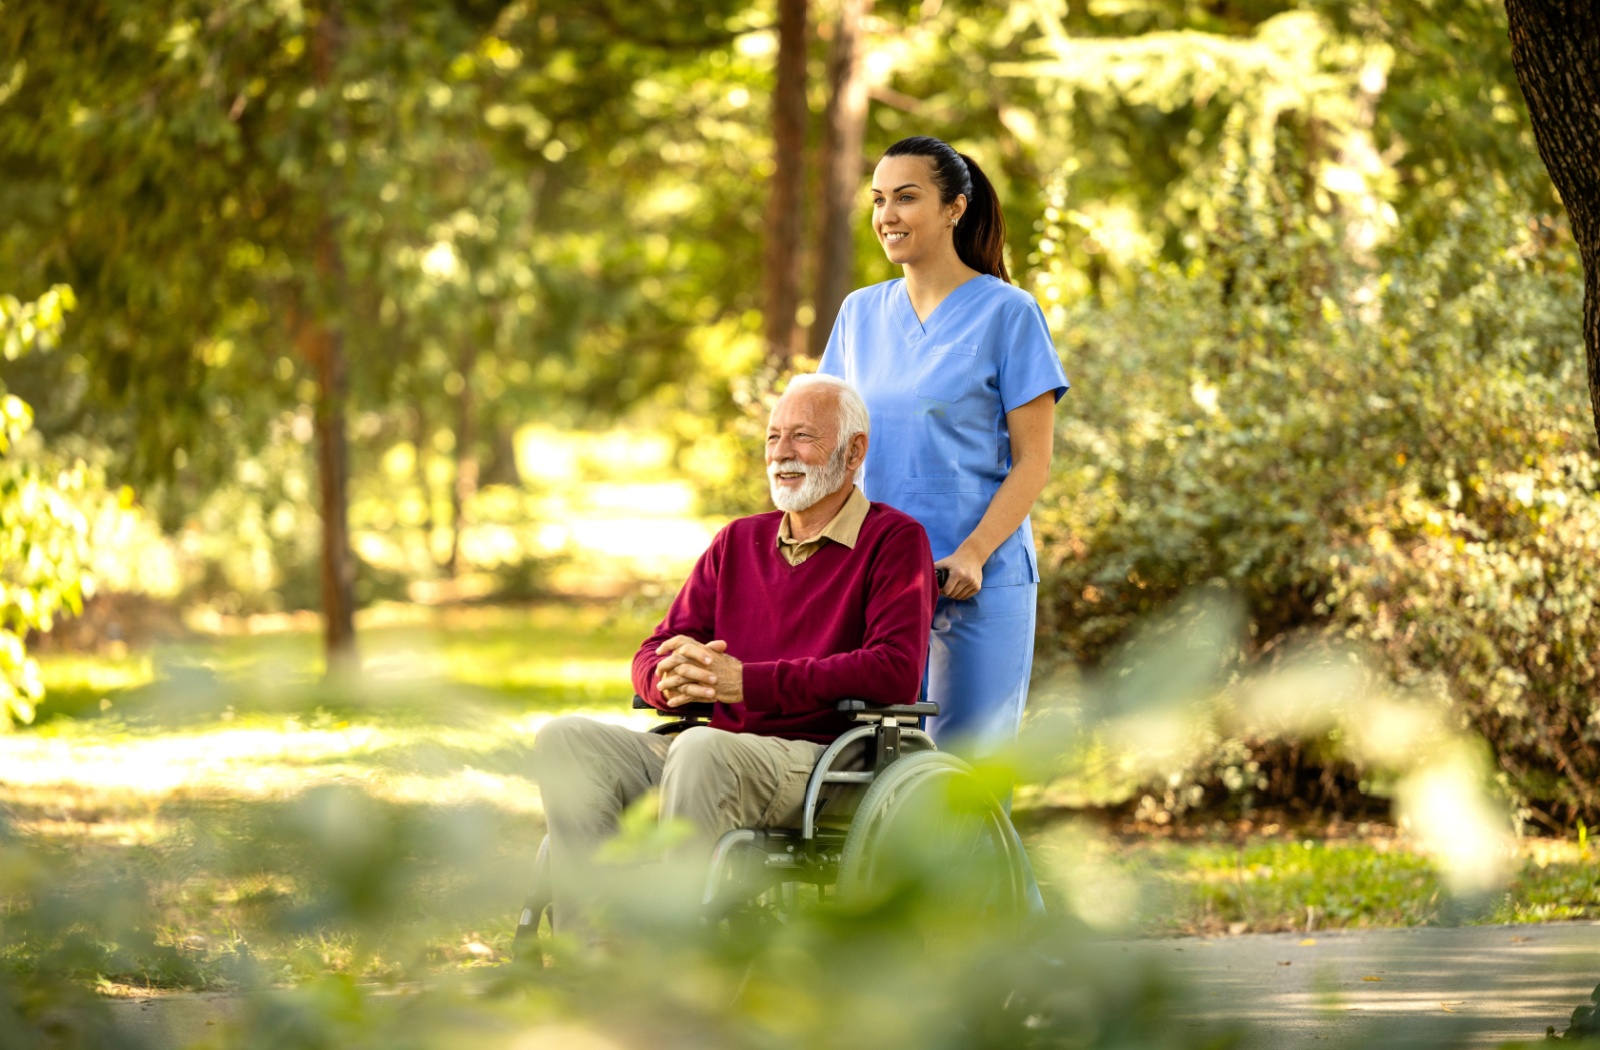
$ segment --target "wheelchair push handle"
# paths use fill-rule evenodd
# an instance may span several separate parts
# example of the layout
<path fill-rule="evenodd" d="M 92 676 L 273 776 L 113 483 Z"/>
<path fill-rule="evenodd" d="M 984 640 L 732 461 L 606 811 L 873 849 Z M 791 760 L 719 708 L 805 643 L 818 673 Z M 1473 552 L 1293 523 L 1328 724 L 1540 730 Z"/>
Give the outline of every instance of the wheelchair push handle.
<path fill-rule="evenodd" d="M 936 584 L 940 590 L 946 585 L 951 571 L 946 567 L 940 567 L 935 569 Z"/>

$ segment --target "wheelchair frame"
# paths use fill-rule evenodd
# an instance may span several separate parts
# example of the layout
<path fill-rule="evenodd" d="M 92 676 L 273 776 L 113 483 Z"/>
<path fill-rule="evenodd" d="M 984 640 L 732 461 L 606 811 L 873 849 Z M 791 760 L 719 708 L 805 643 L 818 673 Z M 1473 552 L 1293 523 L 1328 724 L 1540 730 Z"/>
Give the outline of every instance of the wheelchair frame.
<path fill-rule="evenodd" d="M 827 746 L 808 776 L 799 828 L 735 829 L 722 835 L 713 850 L 702 903 L 708 919 L 715 919 L 752 897 L 782 884 L 811 883 L 823 891 L 835 880 L 850 828 L 822 827 L 817 817 L 829 800 L 821 794 L 828 785 L 871 785 L 883 771 L 906 754 L 937 750 L 932 740 L 920 727 L 920 719 L 937 715 L 938 704 L 924 701 L 903 705 L 878 705 L 855 699 L 845 699 L 836 706 L 859 723 Z M 856 744 L 871 739 L 869 768 L 862 770 L 835 768 L 842 762 L 851 761 Z M 759 863 L 738 864 L 740 850 L 751 852 Z"/>

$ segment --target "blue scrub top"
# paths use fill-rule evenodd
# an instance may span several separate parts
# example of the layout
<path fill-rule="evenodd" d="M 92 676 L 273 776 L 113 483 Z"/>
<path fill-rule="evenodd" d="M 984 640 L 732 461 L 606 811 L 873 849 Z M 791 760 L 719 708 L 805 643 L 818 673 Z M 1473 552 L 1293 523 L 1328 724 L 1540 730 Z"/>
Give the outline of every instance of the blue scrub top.
<path fill-rule="evenodd" d="M 845 379 L 861 393 L 871 415 L 871 433 L 863 480 L 865 495 L 914 516 L 927 530 L 935 560 L 946 557 L 974 530 L 1012 465 L 1006 413 L 1049 391 L 1058 400 L 1069 386 L 1042 312 L 1033 296 L 993 276 L 980 275 L 955 288 L 924 322 L 919 322 L 901 278 L 852 292 L 842 306 L 818 371 Z M 1027 519 L 992 555 L 984 568 L 984 587 L 1031 583 L 1039 580 L 1030 523 Z"/>

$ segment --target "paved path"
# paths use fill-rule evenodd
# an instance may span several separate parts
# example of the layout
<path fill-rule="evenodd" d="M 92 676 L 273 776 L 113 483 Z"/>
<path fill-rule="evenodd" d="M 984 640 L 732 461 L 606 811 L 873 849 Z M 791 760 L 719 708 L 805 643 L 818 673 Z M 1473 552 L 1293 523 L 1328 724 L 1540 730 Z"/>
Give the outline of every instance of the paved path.
<path fill-rule="evenodd" d="M 1586 1002 L 1600 979 L 1600 922 L 1539 925 L 1331 932 L 1156 941 L 1128 946 L 1128 950 L 1154 953 L 1188 981 L 1196 996 L 1193 1021 L 1238 1021 L 1248 1026 L 1244 1047 L 1277 1050 L 1305 1047 L 1494 1047 L 1510 1040 L 1541 1040 L 1548 1025 L 1564 1032 L 1574 1007 Z"/>
<path fill-rule="evenodd" d="M 1563 1032 L 1574 1007 L 1586 1001 L 1600 979 L 1600 922 L 1562 924 L 1338 932 L 1113 942 L 1114 949 L 1131 957 L 1150 956 L 1169 966 L 1193 992 L 1192 1006 L 1178 1023 L 1209 1027 L 1237 1023 L 1246 1027 L 1242 1050 L 1299 1050 L 1303 1048 L 1488 1048 L 1513 1040 L 1537 1041 L 1551 1024 Z M 115 1002 L 113 1009 L 121 1024 L 139 1033 L 150 1050 L 184 1050 L 216 1033 L 215 1025 L 238 1007 L 239 999 L 216 995 L 181 995 Z"/>

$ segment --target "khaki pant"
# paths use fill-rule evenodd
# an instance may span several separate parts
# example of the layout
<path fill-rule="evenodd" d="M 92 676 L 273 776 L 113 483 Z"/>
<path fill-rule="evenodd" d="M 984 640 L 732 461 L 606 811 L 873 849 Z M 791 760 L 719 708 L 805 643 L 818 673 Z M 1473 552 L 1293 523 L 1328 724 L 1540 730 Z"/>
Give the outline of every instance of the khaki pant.
<path fill-rule="evenodd" d="M 674 735 L 650 734 L 577 716 L 562 716 L 542 727 L 534 743 L 534 771 L 539 783 L 548 827 L 555 919 L 560 931 L 590 938 L 595 885 L 593 858 L 600 846 L 616 832 L 620 816 L 631 803 L 652 789 L 660 789 L 660 820 L 686 820 L 694 830 L 693 842 L 683 848 L 685 856 L 707 857 L 721 834 L 739 827 L 790 827 L 799 825 L 807 780 L 825 746 L 815 743 L 695 726 Z"/>

